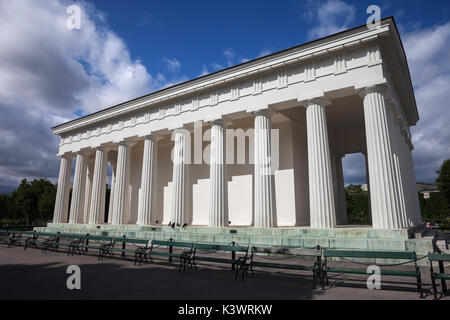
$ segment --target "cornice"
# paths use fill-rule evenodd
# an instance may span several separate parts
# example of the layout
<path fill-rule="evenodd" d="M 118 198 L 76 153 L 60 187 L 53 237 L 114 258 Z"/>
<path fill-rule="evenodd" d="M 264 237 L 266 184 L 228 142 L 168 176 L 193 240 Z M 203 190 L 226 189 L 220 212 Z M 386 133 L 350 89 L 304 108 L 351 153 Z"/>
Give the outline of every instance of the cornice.
<path fill-rule="evenodd" d="M 233 67 L 180 84 L 118 105 L 98 112 L 60 125 L 52 128 L 53 132 L 59 135 L 100 122 L 114 118 L 118 118 L 123 115 L 153 106 L 157 107 L 160 103 L 170 101 L 174 104 L 177 99 L 185 99 L 192 95 L 192 105 L 194 106 L 199 94 L 207 88 L 229 85 L 235 81 L 237 87 L 239 80 L 247 79 L 251 77 L 255 78 L 255 95 L 261 91 L 261 86 L 258 80 L 259 75 L 268 71 L 278 69 L 278 87 L 283 88 L 287 85 L 284 67 L 294 64 L 307 64 L 317 58 L 327 55 L 336 55 L 338 51 L 367 44 L 390 32 L 393 20 L 389 18 L 382 21 L 380 28 L 369 30 L 365 25 L 324 38 L 292 48 Z M 340 57 L 336 63 L 336 74 L 345 73 L 348 69 Z M 304 81 L 314 81 L 316 77 L 314 67 L 307 71 L 308 76 Z M 217 103 L 217 97 L 212 89 L 211 98 L 212 104 Z"/>

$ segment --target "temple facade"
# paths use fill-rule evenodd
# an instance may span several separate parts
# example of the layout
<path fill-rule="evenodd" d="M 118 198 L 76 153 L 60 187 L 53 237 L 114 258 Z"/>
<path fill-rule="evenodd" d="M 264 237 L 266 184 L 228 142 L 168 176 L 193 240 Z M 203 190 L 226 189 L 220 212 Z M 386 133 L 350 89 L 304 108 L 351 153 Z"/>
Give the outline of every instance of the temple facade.
<path fill-rule="evenodd" d="M 301 226 L 316 229 L 331 229 L 348 224 L 345 201 L 342 159 L 346 154 L 361 153 L 365 155 L 372 228 L 396 230 L 414 227 L 422 224 L 411 152 L 413 148 L 410 129 L 419 119 L 405 53 L 394 21 L 388 17 L 375 29 L 363 26 L 263 57 L 143 96 L 51 128 L 60 137 L 59 154 L 61 160 L 53 223 L 57 224 L 122 225 L 148 226 L 174 224 L 181 226 L 238 227 L 272 228 Z M 111 169 L 109 209 L 105 210 L 108 165 Z M 70 188 L 73 192 L 69 203 Z"/>

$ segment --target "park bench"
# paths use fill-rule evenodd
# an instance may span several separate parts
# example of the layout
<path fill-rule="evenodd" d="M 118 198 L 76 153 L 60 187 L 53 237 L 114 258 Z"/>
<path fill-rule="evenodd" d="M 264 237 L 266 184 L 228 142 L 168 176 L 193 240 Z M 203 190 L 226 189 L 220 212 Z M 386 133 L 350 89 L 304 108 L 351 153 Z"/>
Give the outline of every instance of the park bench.
<path fill-rule="evenodd" d="M 78 251 L 80 254 L 84 252 L 83 251 L 80 246 L 85 242 L 85 237 L 84 235 L 74 234 L 68 234 L 60 233 L 56 243 L 54 243 L 54 247 L 57 249 L 60 247 L 67 247 L 68 249 L 67 253 L 68 255 L 72 254 L 73 255 L 75 251 Z"/>
<path fill-rule="evenodd" d="M 34 232 L 30 232 L 29 235 L 32 235 L 26 239 L 24 249 L 25 250 L 30 247 L 33 247 L 38 248 L 39 244 L 41 246 L 42 252 L 46 252 L 47 250 L 52 249 L 56 250 L 57 248 L 58 247 L 54 244 L 58 242 L 58 239 L 59 233 Z M 22 232 L 22 234 L 27 234 L 24 232 Z"/>
<path fill-rule="evenodd" d="M 22 231 L 16 231 L 12 230 L 9 232 L 8 243 L 8 248 L 9 248 L 13 245 L 21 245 L 22 243 Z"/>
<path fill-rule="evenodd" d="M 246 262 L 242 259 L 238 261 L 239 267 L 242 272 L 242 281 L 247 274 L 250 268 L 253 278 L 254 276 L 253 267 L 281 269 L 305 271 L 309 271 L 312 272 L 313 278 L 313 288 L 315 288 L 317 280 L 322 281 L 321 272 L 322 267 L 321 262 L 322 251 L 319 247 L 308 249 L 279 248 L 259 247 L 252 247 L 250 257 Z M 278 262 L 274 262 L 277 260 L 280 261 L 295 257 L 310 257 L 314 258 L 314 262 L 309 265 L 291 264 Z M 260 257 L 267 260 L 272 260 L 271 262 L 265 261 L 255 261 L 256 256 Z M 278 259 L 273 257 L 269 258 L 268 255 L 279 255 Z"/>
<path fill-rule="evenodd" d="M 450 273 L 445 273 L 444 266 L 444 262 L 450 262 L 450 254 L 436 253 L 429 253 L 428 256 L 430 266 L 431 282 L 432 280 L 433 291 L 435 299 L 437 299 L 437 291 L 436 280 L 441 280 L 442 291 L 442 295 L 448 294 L 446 283 L 446 280 L 450 280 Z M 438 262 L 439 272 L 434 272 L 433 267 L 433 262 Z"/>
<path fill-rule="evenodd" d="M 1 229 L 0 232 L 0 242 L 3 243 L 7 244 L 8 242 L 9 234 L 8 230 L 4 229 Z"/>
<path fill-rule="evenodd" d="M 177 258 L 180 260 L 180 264 L 179 271 L 181 271 L 185 265 L 186 262 L 192 254 L 194 243 L 183 242 L 173 241 L 173 239 L 168 240 L 152 240 L 150 248 L 143 248 L 139 251 L 136 251 L 136 260 L 140 263 L 144 260 L 148 263 L 148 257 L 153 264 L 153 256 L 167 257 L 169 262 L 172 262 L 173 258 Z M 174 253 L 172 248 L 186 248 L 188 249 L 180 253 Z M 168 247 L 168 252 L 154 250 L 159 247 Z"/>
<path fill-rule="evenodd" d="M 110 246 L 104 247 L 101 251 L 101 259 L 107 254 L 114 257 L 114 252 L 119 252 L 123 258 L 127 254 L 125 253 L 130 253 L 134 255 L 134 264 L 136 264 L 139 257 L 141 257 L 141 253 L 145 251 L 148 247 L 149 240 L 145 239 L 139 239 L 127 238 L 124 236 L 120 238 L 113 238 Z M 136 247 L 131 249 L 127 248 L 127 244 Z M 117 243 L 121 243 L 121 247 L 119 248 L 115 246 Z"/>
<path fill-rule="evenodd" d="M 347 262 L 368 266 L 371 265 L 376 265 L 380 267 L 390 267 L 414 262 L 414 271 L 408 270 L 381 269 L 380 271 L 381 275 L 388 276 L 411 277 L 416 278 L 417 285 L 417 289 L 421 297 L 423 297 L 422 283 L 420 270 L 417 264 L 417 257 L 416 252 L 406 252 L 384 251 L 373 251 L 341 250 L 327 249 L 323 251 L 324 262 L 323 260 L 322 283 L 322 288 L 324 289 L 325 282 L 328 286 L 328 273 L 360 274 L 367 274 L 367 269 L 365 268 L 360 269 L 352 268 L 337 268 L 329 267 L 327 263 L 327 258 L 339 258 Z M 349 260 L 350 258 L 359 259 L 385 259 L 406 260 L 405 262 L 394 264 L 383 264 L 371 263 L 371 264 Z"/>
<path fill-rule="evenodd" d="M 82 238 L 84 238 L 84 242 L 78 246 L 77 250 L 87 252 L 91 249 L 98 250 L 98 255 L 97 257 L 99 261 L 106 253 L 112 255 L 112 253 L 113 252 L 109 251 L 109 248 L 114 245 L 114 238 L 109 237 L 97 236 L 86 234 L 87 235 Z"/>
<path fill-rule="evenodd" d="M 227 245 L 196 243 L 194 246 L 192 254 L 185 262 L 190 264 L 197 269 L 196 261 L 210 262 L 217 263 L 230 264 L 233 271 L 238 263 L 238 260 L 246 261 L 248 256 L 249 248 L 248 246 L 239 246 L 234 242 L 230 243 L 232 244 Z M 204 254 L 210 254 L 217 251 L 226 252 L 231 252 L 231 259 L 229 258 L 207 256 Z M 239 269 L 236 267 L 236 273 L 235 278 L 237 279 Z M 236 259 L 236 253 L 244 255 Z M 201 251 L 207 251 L 202 253 Z"/>

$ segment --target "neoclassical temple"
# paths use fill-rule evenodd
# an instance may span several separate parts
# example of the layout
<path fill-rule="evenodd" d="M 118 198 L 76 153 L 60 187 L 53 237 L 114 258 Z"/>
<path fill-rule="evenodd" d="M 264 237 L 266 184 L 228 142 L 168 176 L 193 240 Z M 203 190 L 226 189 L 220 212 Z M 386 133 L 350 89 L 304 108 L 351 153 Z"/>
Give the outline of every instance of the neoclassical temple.
<path fill-rule="evenodd" d="M 347 224 L 342 159 L 346 154 L 361 153 L 365 155 L 372 228 L 394 230 L 411 228 L 422 223 L 415 183 L 410 127 L 416 124 L 419 118 L 405 54 L 394 20 L 387 17 L 378 28 L 371 29 L 365 25 L 263 57 L 173 86 L 54 127 L 53 132 L 60 136 L 59 155 L 61 160 L 53 223 L 103 225 L 166 225 L 170 223 L 189 226 L 274 228 L 300 226 L 315 229 L 330 229 Z M 111 166 L 109 209 L 105 211 L 108 166 Z M 71 177 L 73 162 L 75 167 L 72 186 Z M 69 207 L 69 194 L 72 187 L 72 195 Z"/>

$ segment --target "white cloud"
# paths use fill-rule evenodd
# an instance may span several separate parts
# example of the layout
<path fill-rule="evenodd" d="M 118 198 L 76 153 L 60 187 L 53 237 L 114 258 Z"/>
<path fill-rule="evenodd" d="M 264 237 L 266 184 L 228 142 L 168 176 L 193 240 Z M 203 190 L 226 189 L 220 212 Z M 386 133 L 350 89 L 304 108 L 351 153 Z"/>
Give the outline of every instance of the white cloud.
<path fill-rule="evenodd" d="M 175 58 L 169 58 L 165 57 L 162 59 L 165 64 L 167 69 L 171 72 L 175 72 L 179 70 L 181 67 L 181 63 Z"/>
<path fill-rule="evenodd" d="M 142 95 L 160 88 L 174 80 L 168 80 L 160 74 L 154 78 L 139 60 L 132 59 L 128 48 L 122 39 L 109 28 L 104 14 L 87 2 L 75 2 L 81 9 L 81 30 L 70 30 L 65 26 L 68 15 L 65 11 L 72 1 L 46 0 L 0 1 L 0 115 L 1 138 L 0 143 L 0 192 L 9 191 L 24 177 L 46 177 L 55 179 L 58 173 L 58 161 L 57 154 L 58 138 L 51 132 L 50 127 L 74 118 Z"/>
<path fill-rule="evenodd" d="M 415 92 L 420 119 L 416 127 L 412 128 L 413 143 L 415 147 L 413 154 L 417 179 L 420 181 L 433 182 L 442 162 L 450 157 L 450 131 L 448 127 L 450 120 L 450 110 L 449 106 L 450 96 L 450 22 L 445 24 L 408 33 L 403 37 L 405 50 L 407 56 Z"/>
<path fill-rule="evenodd" d="M 319 38 L 348 29 L 355 19 L 355 7 L 340 0 L 316 1 L 308 0 L 304 17 L 310 23 L 314 25 L 308 32 L 308 38 L 313 39 Z"/>

